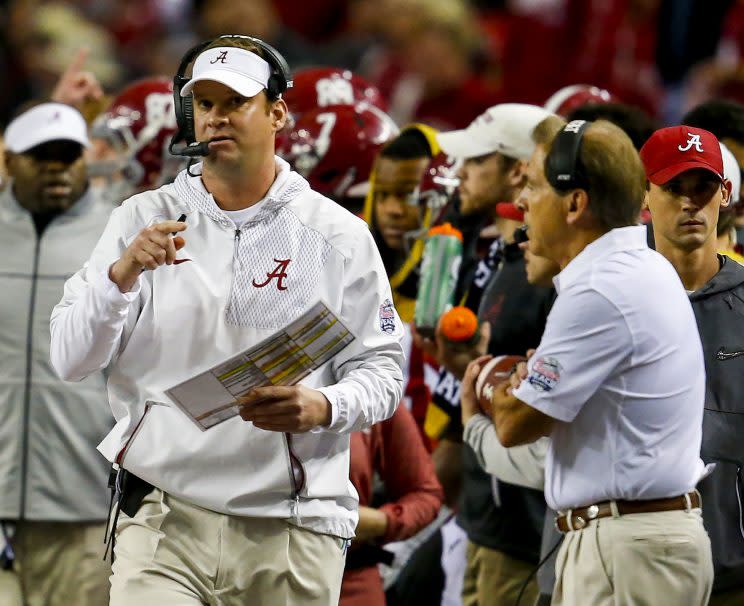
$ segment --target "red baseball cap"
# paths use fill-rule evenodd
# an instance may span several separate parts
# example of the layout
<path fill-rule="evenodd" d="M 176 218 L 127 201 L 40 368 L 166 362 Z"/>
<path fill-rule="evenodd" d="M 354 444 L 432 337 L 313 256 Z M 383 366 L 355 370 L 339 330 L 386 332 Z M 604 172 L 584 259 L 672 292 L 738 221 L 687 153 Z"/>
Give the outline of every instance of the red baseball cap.
<path fill-rule="evenodd" d="M 500 202 L 496 204 L 496 215 L 502 218 L 522 222 L 524 221 L 524 212 L 511 202 Z"/>
<path fill-rule="evenodd" d="M 718 178 L 723 179 L 723 162 L 720 146 L 717 138 L 707 130 L 682 125 L 656 130 L 641 149 L 640 154 L 648 180 L 657 185 L 662 185 L 683 172 L 693 169 L 704 169 L 714 173 Z"/>

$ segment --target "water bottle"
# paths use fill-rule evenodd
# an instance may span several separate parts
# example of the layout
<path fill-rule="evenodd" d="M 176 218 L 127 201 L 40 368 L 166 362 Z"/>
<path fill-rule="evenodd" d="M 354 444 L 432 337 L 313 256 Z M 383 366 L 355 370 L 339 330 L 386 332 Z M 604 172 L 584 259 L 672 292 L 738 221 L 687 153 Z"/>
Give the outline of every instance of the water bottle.
<path fill-rule="evenodd" d="M 423 253 L 420 279 L 414 314 L 414 323 L 418 332 L 426 337 L 433 337 L 439 317 L 453 306 L 456 285 L 462 257 L 463 243 L 462 233 L 449 223 L 445 223 L 429 230 Z"/>

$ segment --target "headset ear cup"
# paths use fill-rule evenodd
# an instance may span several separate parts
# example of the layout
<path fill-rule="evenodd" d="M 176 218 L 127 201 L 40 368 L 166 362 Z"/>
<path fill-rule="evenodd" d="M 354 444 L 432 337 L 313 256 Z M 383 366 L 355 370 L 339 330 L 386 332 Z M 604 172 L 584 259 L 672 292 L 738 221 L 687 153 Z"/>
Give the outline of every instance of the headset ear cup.
<path fill-rule="evenodd" d="M 257 46 L 263 50 L 265 58 L 272 68 L 272 73 L 267 84 L 267 93 L 270 99 L 274 100 L 287 90 L 291 81 L 291 75 L 289 67 L 285 59 L 278 50 L 269 44 L 259 39 L 250 37 Z"/>
<path fill-rule="evenodd" d="M 560 193 L 564 193 L 574 188 L 585 187 L 581 174 L 581 153 L 583 134 L 592 122 L 580 120 L 576 120 L 567 124 L 555 137 L 545 161 L 545 171 L 546 177 L 553 189 Z"/>
<path fill-rule="evenodd" d="M 275 100 L 280 96 L 281 92 L 278 80 L 280 80 L 276 74 L 272 74 L 269 79 L 267 83 L 267 94 L 270 100 Z"/>
<path fill-rule="evenodd" d="M 185 75 L 189 66 L 197 56 L 201 52 L 212 42 L 208 41 L 199 44 L 191 48 L 182 58 L 175 76 L 173 82 L 174 109 L 176 118 L 177 129 L 171 140 L 170 147 L 172 154 L 174 146 L 180 141 L 184 139 L 187 144 L 195 142 L 193 102 L 191 96 L 181 97 L 181 91 L 190 78 Z"/>
<path fill-rule="evenodd" d="M 183 132 L 184 138 L 187 144 L 193 143 L 196 140 L 195 133 L 193 100 L 191 96 L 187 96 L 182 99 L 183 127 Z"/>

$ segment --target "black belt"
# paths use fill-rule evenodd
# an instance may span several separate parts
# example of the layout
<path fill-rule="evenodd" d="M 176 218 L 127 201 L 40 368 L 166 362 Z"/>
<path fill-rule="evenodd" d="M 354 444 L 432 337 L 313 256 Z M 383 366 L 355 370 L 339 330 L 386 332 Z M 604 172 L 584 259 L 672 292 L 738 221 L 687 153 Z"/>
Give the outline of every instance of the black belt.
<path fill-rule="evenodd" d="M 122 511 L 130 517 L 134 517 L 144 499 L 156 487 L 122 468 L 118 470 L 112 468 L 109 476 L 108 485 L 111 491 L 111 496 L 104 540 L 106 547 L 103 560 L 105 560 L 108 554 L 110 545 L 112 564 L 114 559 L 115 535 L 119 514 Z M 111 514 L 115 502 L 116 510 L 112 521 Z"/>

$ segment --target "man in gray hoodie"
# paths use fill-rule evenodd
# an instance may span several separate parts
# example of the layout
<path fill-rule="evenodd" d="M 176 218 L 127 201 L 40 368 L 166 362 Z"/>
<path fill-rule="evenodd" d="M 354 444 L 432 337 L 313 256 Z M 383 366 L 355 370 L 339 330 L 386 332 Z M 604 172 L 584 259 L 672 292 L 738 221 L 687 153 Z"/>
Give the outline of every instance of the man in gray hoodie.
<path fill-rule="evenodd" d="M 115 424 L 108 408 L 104 375 L 99 372 L 76 384 L 64 384 L 54 374 L 49 362 L 50 334 L 48 317 L 62 294 L 64 281 L 89 257 L 108 220 L 110 209 L 89 185 L 83 151 L 89 144 L 84 117 L 74 108 L 59 103 L 41 103 L 19 114 L 5 129 L 6 159 L 10 181 L 0 196 L 0 404 L 0 604 L 74 604 L 78 606 L 107 606 L 110 566 L 101 559 L 108 500 L 106 482 L 110 465 L 94 448 Z"/>
<path fill-rule="evenodd" d="M 717 252 L 716 227 L 720 208 L 728 206 L 731 188 L 730 183 L 721 172 L 720 148 L 714 136 L 706 131 L 685 126 L 657 130 L 640 151 L 648 179 L 646 203 L 652 214 L 656 247 L 673 265 L 689 293 L 703 345 L 707 379 L 701 455 L 705 463 L 716 463 L 716 468 L 698 487 L 702 495 L 704 523 L 711 539 L 715 574 L 714 588 L 709 604 L 717 606 L 734 606 L 744 604 L 744 456 L 744 405 L 741 394 L 744 384 L 744 267 Z"/>

